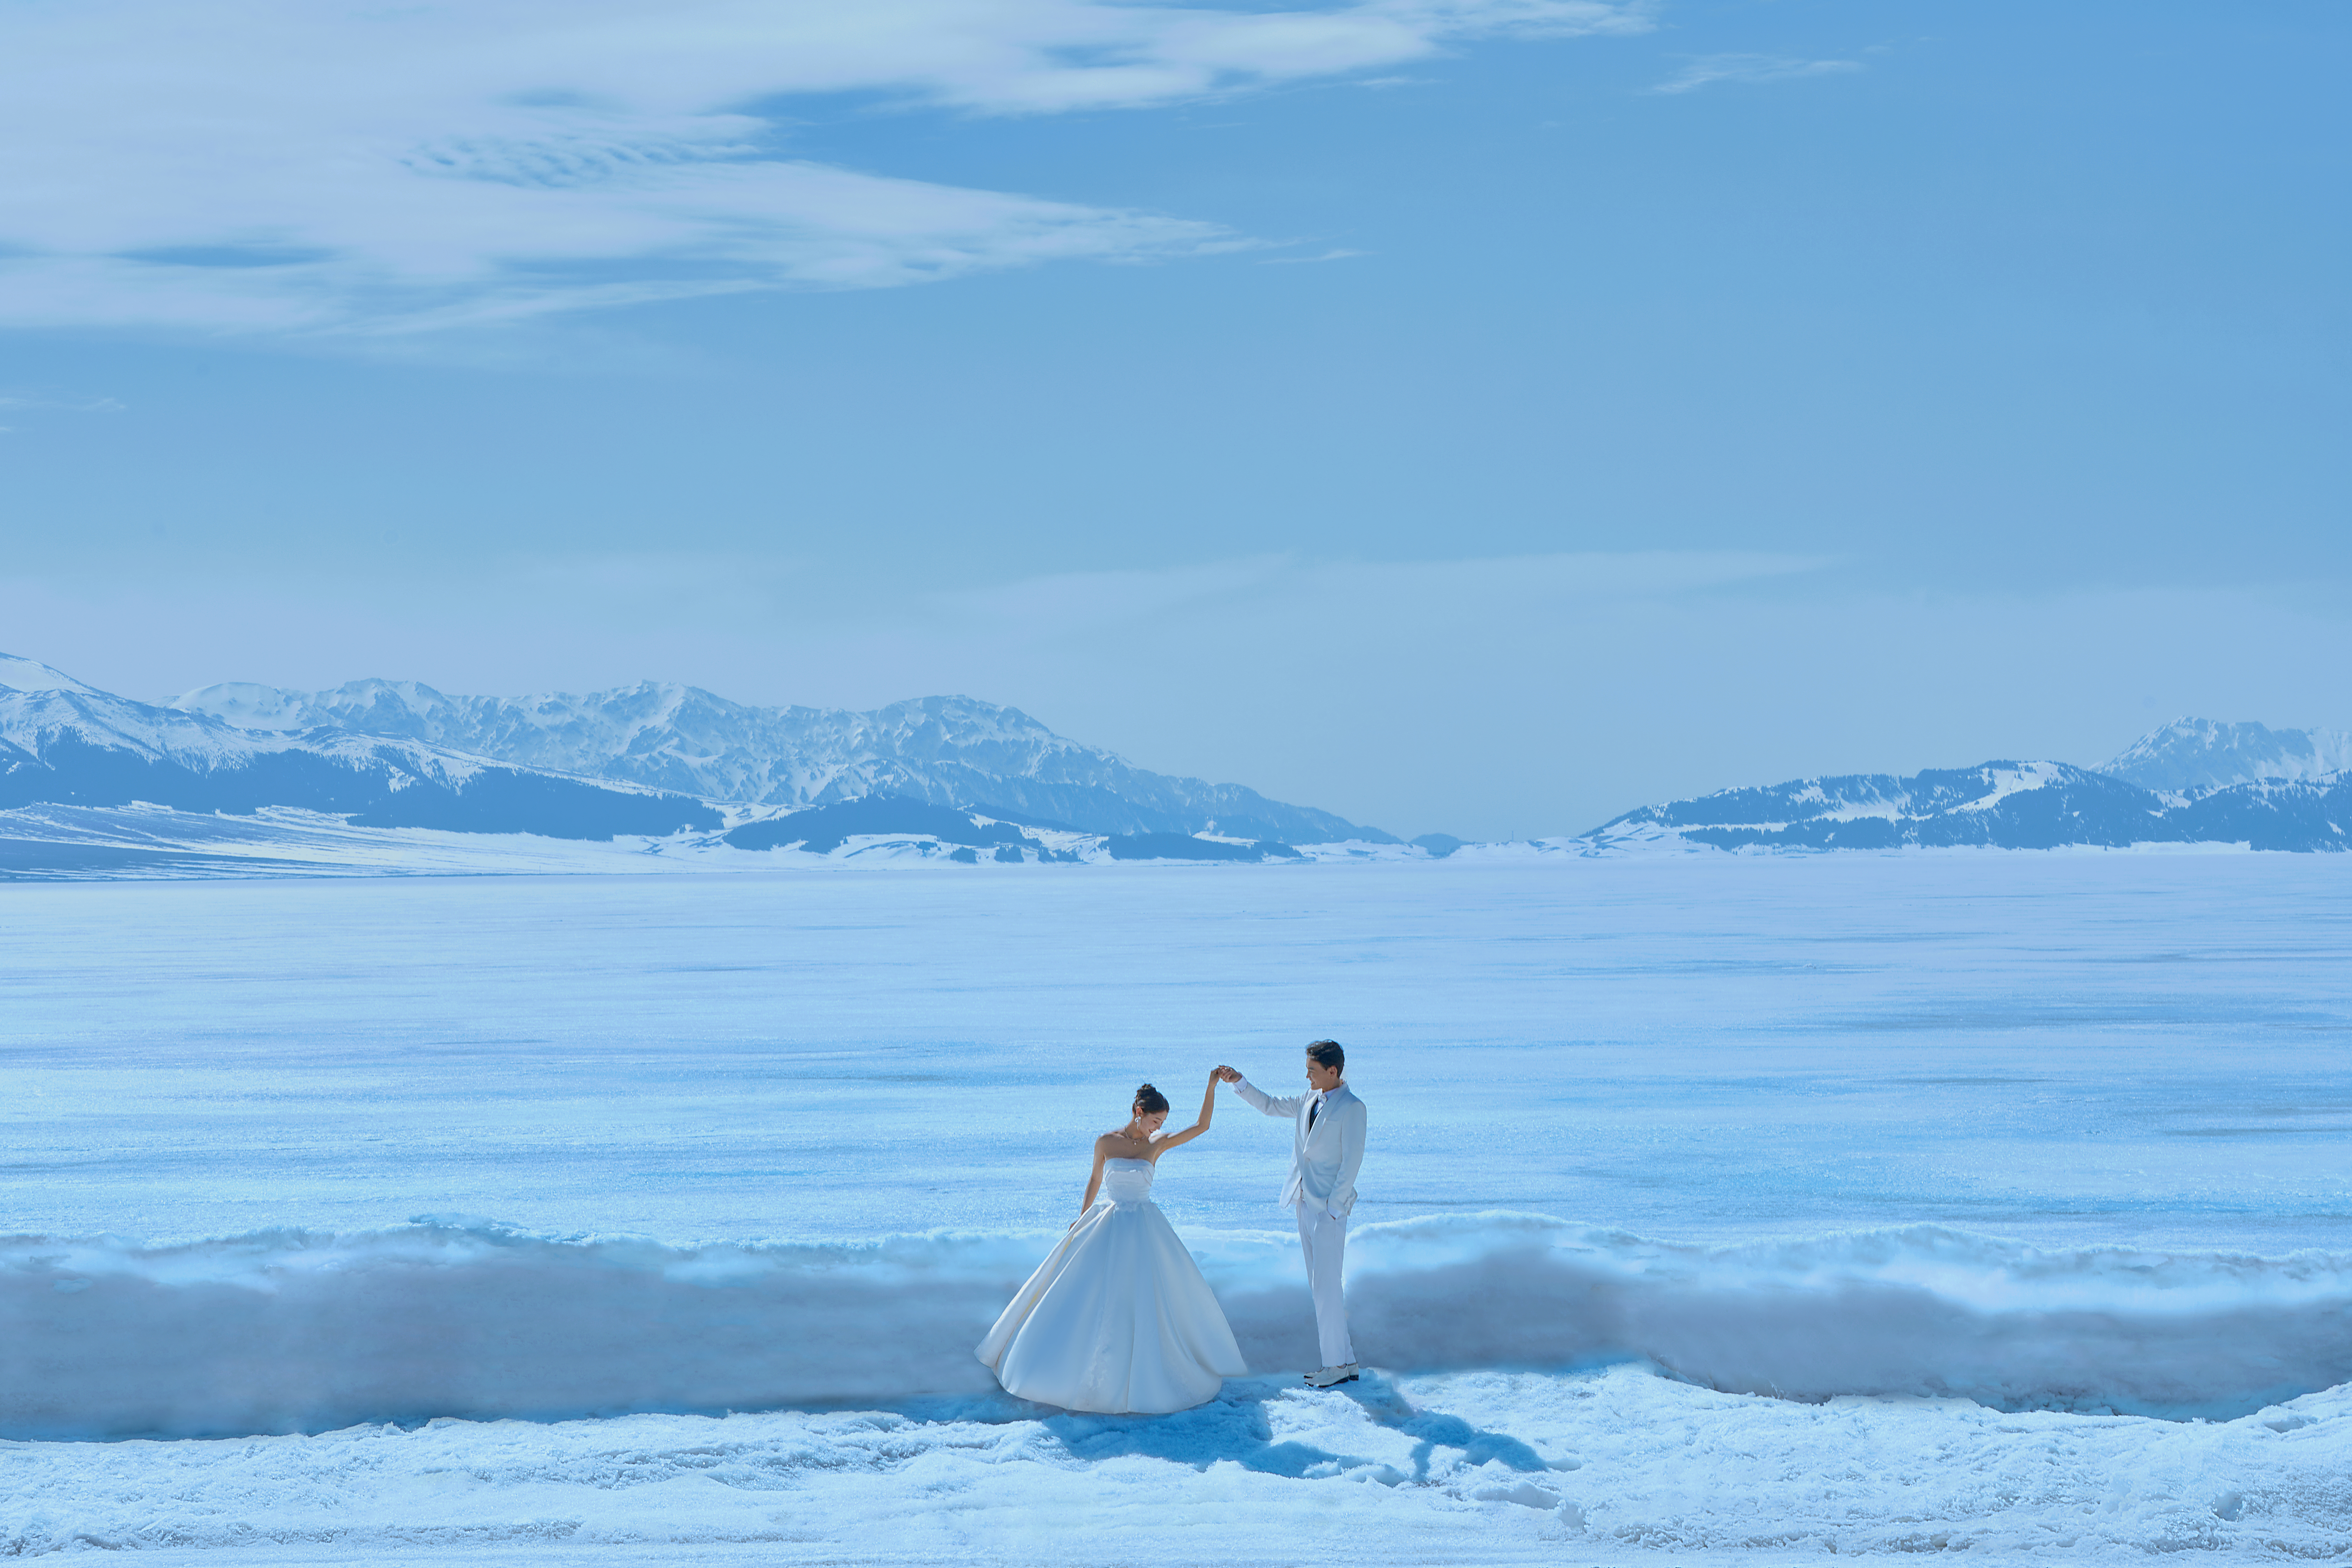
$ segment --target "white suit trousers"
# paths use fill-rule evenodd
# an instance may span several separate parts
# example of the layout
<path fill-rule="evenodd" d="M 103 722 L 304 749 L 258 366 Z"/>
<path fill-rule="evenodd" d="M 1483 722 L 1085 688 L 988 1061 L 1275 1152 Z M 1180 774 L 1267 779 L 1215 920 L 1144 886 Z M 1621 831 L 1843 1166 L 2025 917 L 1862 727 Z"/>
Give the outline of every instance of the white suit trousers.
<path fill-rule="evenodd" d="M 1317 1205 L 1304 1202 L 1297 1206 L 1297 1221 L 1315 1313 L 1323 1366 L 1352 1364 L 1356 1359 L 1347 1324 L 1342 1288 L 1342 1270 L 1346 1236 L 1346 1219 L 1333 1219 Z"/>

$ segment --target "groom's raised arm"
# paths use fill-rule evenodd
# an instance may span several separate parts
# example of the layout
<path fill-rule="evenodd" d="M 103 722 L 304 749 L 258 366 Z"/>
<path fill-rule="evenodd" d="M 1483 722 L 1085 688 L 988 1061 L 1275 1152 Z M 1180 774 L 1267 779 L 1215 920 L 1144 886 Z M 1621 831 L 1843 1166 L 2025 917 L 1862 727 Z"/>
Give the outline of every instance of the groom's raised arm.
<path fill-rule="evenodd" d="M 1237 1077 L 1231 1081 L 1237 1093 L 1249 1104 L 1269 1116 L 1296 1118 L 1304 1101 L 1304 1095 L 1278 1099 L 1268 1095 L 1250 1083 L 1245 1077 Z"/>

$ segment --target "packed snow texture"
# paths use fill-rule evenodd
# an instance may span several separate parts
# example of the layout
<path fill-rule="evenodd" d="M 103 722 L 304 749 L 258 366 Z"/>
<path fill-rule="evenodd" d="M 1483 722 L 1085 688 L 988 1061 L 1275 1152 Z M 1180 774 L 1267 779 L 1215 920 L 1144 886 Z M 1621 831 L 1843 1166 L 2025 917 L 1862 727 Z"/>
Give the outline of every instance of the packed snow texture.
<path fill-rule="evenodd" d="M 1452 859 L 1296 867 L 906 867 L 898 874 L 8 885 L 0 889 L 0 1046 L 12 1176 L 0 1252 L 0 1552 L 137 1545 L 219 1563 L 532 1552 L 531 1561 L 796 1561 L 1606 1562 L 1656 1550 L 1798 1556 L 1969 1546 L 2087 1558 L 2189 1548 L 2252 1557 L 2341 1554 L 2351 1537 L 2351 1208 L 2352 863 L 2339 858 L 1946 855 L 1508 862 Z M 1065 1417 L 989 1393 L 969 1345 L 1076 1205 L 1087 1143 L 1150 1077 L 1186 1111 L 1219 1060 L 1279 1088 L 1317 1034 L 1340 1037 L 1374 1121 L 1349 1286 L 1370 1381 L 1320 1395 L 1284 1384 L 1307 1354 L 1304 1290 L 1278 1189 L 1286 1129 L 1226 1100 L 1209 1136 L 1170 1155 L 1158 1189 L 1262 1373 L 1204 1410 L 1161 1420 Z M 130 1431 L 240 1434 L 195 1441 L 31 1441 Z"/>
<path fill-rule="evenodd" d="M 1633 1365 L 1573 1374 L 1488 1372 L 1390 1377 L 1318 1394 L 1274 1378 L 1230 1381 L 1218 1402 L 1169 1417 L 1072 1416 L 987 1396 L 898 1410 L 637 1416 L 554 1424 L 440 1422 L 228 1442 L 0 1447 L 0 1555 L 148 1548 L 171 1562 L 488 1563 L 1594 1563 L 1640 1560 L 1756 1564 L 1952 1550 L 2094 1563 L 2193 1552 L 2202 1560 L 2340 1560 L 2352 1535 L 2352 1395 L 2331 1390 L 2221 1424 L 1990 1409 L 1966 1402 L 1843 1398 L 1819 1405 L 1707 1391 Z"/>

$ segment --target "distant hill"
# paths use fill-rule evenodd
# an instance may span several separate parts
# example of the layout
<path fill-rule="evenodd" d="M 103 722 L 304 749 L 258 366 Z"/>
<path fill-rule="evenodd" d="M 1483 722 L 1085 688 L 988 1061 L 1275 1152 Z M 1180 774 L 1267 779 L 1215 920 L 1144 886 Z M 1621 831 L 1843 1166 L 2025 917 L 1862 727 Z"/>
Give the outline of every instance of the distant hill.
<path fill-rule="evenodd" d="M 1319 810 L 1269 799 L 1245 787 L 1150 773 L 1108 751 L 1062 738 L 1020 710 L 956 696 L 926 697 L 869 711 L 741 705 L 693 687 L 649 682 L 583 695 L 551 693 L 517 698 L 451 696 L 417 683 L 362 679 L 326 691 L 304 692 L 244 684 L 214 685 L 172 700 L 168 706 L 256 734 L 326 732 L 412 742 L 517 765 L 740 804 L 799 807 L 886 796 L 1025 819 L 1102 835 L 1200 834 L 1289 843 L 1398 842 L 1391 835 Z"/>
<path fill-rule="evenodd" d="M 1976 846 L 2017 848 L 2222 843 L 2271 850 L 2340 852 L 2352 845 L 2352 776 L 2238 783 L 2189 797 L 2150 790 L 2119 777 L 2056 762 L 2004 762 L 1908 775 L 1874 774 L 1823 776 L 1718 793 L 1632 811 L 1567 843 L 1567 847 L 1591 852 L 1680 847 L 1729 849 L 1828 849 Z"/>

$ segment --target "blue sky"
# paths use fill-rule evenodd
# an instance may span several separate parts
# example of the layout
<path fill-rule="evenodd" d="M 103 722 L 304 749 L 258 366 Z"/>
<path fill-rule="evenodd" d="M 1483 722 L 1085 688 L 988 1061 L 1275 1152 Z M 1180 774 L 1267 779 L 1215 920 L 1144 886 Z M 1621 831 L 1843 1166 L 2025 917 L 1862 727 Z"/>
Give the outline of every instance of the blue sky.
<path fill-rule="evenodd" d="M 377 674 L 478 692 L 681 679 L 748 701 L 867 704 L 945 689 L 1011 703 L 1147 765 L 1240 781 L 1406 832 L 1574 832 L 1643 801 L 1822 770 L 1902 769 L 2029 754 L 2095 763 L 2176 712 L 2352 728 L 2347 507 L 2347 14 L 2334 5 L 1660 4 L 1436 0 L 1296 9 L 1043 0 L 416 5 L 113 0 L 10 13 L 0 247 L 0 646 L 141 696 L 233 678 L 313 687 Z"/>

